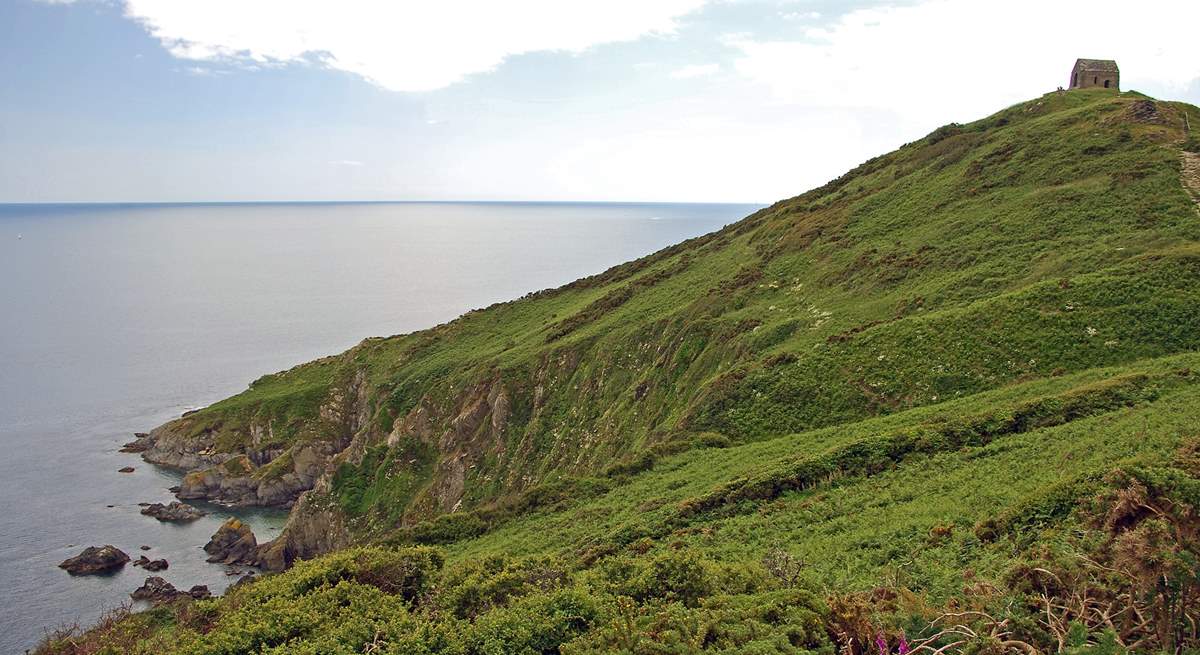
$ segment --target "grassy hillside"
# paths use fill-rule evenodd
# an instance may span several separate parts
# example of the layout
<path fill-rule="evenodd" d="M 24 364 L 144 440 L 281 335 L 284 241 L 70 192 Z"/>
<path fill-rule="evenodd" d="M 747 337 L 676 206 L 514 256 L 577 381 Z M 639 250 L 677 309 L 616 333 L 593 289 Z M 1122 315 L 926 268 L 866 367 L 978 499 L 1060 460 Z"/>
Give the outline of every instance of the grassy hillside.
<path fill-rule="evenodd" d="M 347 353 L 259 379 L 245 392 L 155 431 L 172 452 L 236 455 L 255 481 L 285 476 L 317 458 L 323 470 L 270 551 L 277 564 L 341 549 L 235 591 L 223 600 L 181 603 L 115 620 L 86 635 L 48 643 L 43 652 L 175 652 L 584 653 L 787 652 L 897 649 L 1005 652 L 1173 649 L 1197 643 L 1200 477 L 1200 213 L 1181 180 L 1181 158 L 1199 136 L 1184 133 L 1183 111 L 1200 118 L 1195 107 L 1102 90 L 1050 94 L 968 125 L 949 125 L 803 195 L 776 204 L 722 230 L 562 287 L 477 311 L 428 331 L 364 342 Z"/>

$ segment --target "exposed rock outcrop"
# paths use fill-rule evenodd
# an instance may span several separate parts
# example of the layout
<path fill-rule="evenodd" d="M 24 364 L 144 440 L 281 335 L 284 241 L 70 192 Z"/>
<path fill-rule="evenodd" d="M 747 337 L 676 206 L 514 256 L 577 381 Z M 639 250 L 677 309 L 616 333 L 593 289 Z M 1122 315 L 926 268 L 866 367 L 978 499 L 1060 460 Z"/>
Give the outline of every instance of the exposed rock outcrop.
<path fill-rule="evenodd" d="M 134 590 L 130 595 L 133 600 L 148 601 L 158 604 L 172 601 L 188 594 L 177 589 L 163 578 L 156 576 L 151 576 L 146 578 L 142 586 Z"/>
<path fill-rule="evenodd" d="M 134 433 L 135 440 L 124 444 L 119 450 L 119 452 L 130 453 L 139 453 L 149 449 L 153 443 L 149 438 L 149 433 Z"/>
<path fill-rule="evenodd" d="M 165 522 L 183 522 L 195 520 L 208 514 L 204 511 L 182 502 L 174 501 L 166 505 L 159 503 L 150 504 L 144 507 L 140 513 Z"/>
<path fill-rule="evenodd" d="M 221 526 L 204 547 L 204 551 L 209 554 L 207 561 L 213 563 L 254 565 L 258 562 L 258 546 L 256 538 L 250 527 L 236 518 L 230 518 Z"/>
<path fill-rule="evenodd" d="M 129 556 L 119 549 L 111 545 L 87 547 L 78 555 L 62 562 L 58 566 L 73 575 L 87 575 L 111 572 L 121 568 L 130 561 Z"/>
<path fill-rule="evenodd" d="M 1166 122 L 1159 109 L 1157 103 L 1152 100 L 1146 99 L 1135 101 L 1129 111 L 1132 118 L 1136 121 L 1146 123 L 1157 123 L 1161 124 Z"/>
<path fill-rule="evenodd" d="M 532 398 L 509 387 L 503 379 L 492 374 L 448 397 L 423 394 L 409 410 L 394 419 L 384 433 L 374 411 L 364 372 L 360 371 L 342 384 L 334 384 L 318 413 L 301 427 L 303 438 L 292 437 L 291 446 L 281 446 L 270 419 L 256 417 L 238 426 L 234 438 L 230 438 L 231 425 L 205 417 L 182 418 L 155 429 L 146 440 L 152 444 L 142 455 L 147 461 L 189 469 L 176 494 L 183 500 L 199 499 L 237 506 L 261 505 L 293 508 L 280 537 L 257 546 L 256 562 L 243 553 L 209 552 L 216 561 L 255 563 L 269 570 L 283 570 L 296 560 L 310 558 L 351 544 L 352 536 L 349 519 L 332 498 L 333 474 L 343 463 L 358 467 L 369 448 L 415 440 L 434 451 L 428 482 L 409 505 L 406 521 L 461 509 L 472 480 L 491 473 L 481 468 L 487 460 L 529 459 L 524 442 L 516 452 L 508 452 L 510 423 L 519 402 L 530 421 L 540 421 L 545 390 L 567 383 L 578 366 L 579 353 L 566 349 L 545 356 L 534 373 L 538 391 Z M 504 483 L 513 492 L 535 482 L 532 478 L 514 477 Z M 579 449 L 559 453 L 561 459 L 581 457 Z M 220 453 L 218 444 L 238 443 L 230 452 Z"/>
<path fill-rule="evenodd" d="M 325 494 L 327 490 L 321 483 L 316 489 L 303 495 L 290 514 L 281 535 L 277 538 L 260 546 L 258 553 L 259 565 L 268 571 L 282 571 L 299 559 L 308 559 L 350 545 L 351 539 L 343 514 Z"/>
<path fill-rule="evenodd" d="M 141 567 L 152 572 L 156 572 L 164 570 L 168 568 L 170 563 L 165 559 L 158 559 L 152 560 L 143 555 L 133 562 L 133 566 Z"/>
<path fill-rule="evenodd" d="M 249 455 L 237 455 L 217 466 L 190 472 L 183 478 L 178 494 L 182 500 L 199 499 L 235 506 L 259 506 L 290 507 L 299 495 L 312 487 L 316 479 L 324 472 L 326 464 L 345 445 L 340 442 L 316 442 L 290 449 L 284 454 L 268 462 L 269 466 L 258 467 Z"/>
<path fill-rule="evenodd" d="M 274 424 L 269 417 L 252 419 L 236 428 L 233 448 L 228 445 L 229 427 L 196 422 L 202 419 L 187 414 L 126 445 L 131 451 L 140 452 L 145 461 L 187 472 L 176 494 L 183 500 L 205 500 L 233 506 L 267 506 L 288 508 L 325 473 L 332 458 L 345 450 L 354 436 L 370 418 L 365 373 L 361 372 L 331 389 L 315 416 L 304 424 L 302 437 L 290 437 L 290 443 L 282 443 L 274 431 Z"/>
<path fill-rule="evenodd" d="M 133 600 L 147 601 L 157 604 L 168 603 L 182 598 L 199 599 L 211 598 L 212 594 L 206 585 L 195 585 L 186 592 L 178 589 L 161 577 L 151 576 L 146 578 L 142 586 L 134 590 L 130 595 Z"/>
<path fill-rule="evenodd" d="M 189 589 L 187 593 L 191 598 L 198 600 L 204 599 L 212 597 L 212 594 L 206 585 L 195 585 Z"/>

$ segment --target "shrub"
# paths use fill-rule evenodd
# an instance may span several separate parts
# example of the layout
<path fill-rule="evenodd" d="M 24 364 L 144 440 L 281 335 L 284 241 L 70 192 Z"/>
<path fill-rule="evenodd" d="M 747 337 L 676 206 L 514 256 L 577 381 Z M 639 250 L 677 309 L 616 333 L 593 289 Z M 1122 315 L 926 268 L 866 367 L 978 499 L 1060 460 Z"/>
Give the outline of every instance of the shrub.
<path fill-rule="evenodd" d="M 811 593 L 796 590 L 754 595 L 723 595 L 704 602 L 700 607 L 690 607 L 677 601 L 660 606 L 638 606 L 630 598 L 619 599 L 605 623 L 592 632 L 564 645 L 560 651 L 565 655 L 595 655 L 615 653 L 638 655 L 686 653 L 743 654 L 833 652 L 822 618 L 827 611 L 823 603 Z"/>
<path fill-rule="evenodd" d="M 354 578 L 357 582 L 373 586 L 389 594 L 398 594 L 411 604 L 429 591 L 434 578 L 444 565 L 444 555 L 437 549 L 426 547 L 415 547 L 391 551 L 375 549 L 365 550 L 360 553 L 356 561 L 357 569 Z"/>
<path fill-rule="evenodd" d="M 569 581 L 564 563 L 552 558 L 531 558 L 514 560 L 501 556 L 493 556 L 488 558 L 469 560 L 446 570 L 439 583 L 433 599 L 436 606 L 458 618 L 472 619 L 495 608 L 506 606 L 510 600 L 538 591 L 547 591 L 561 587 Z"/>
<path fill-rule="evenodd" d="M 427 590 L 430 582 L 444 564 L 444 556 L 440 551 L 427 547 L 413 547 L 393 549 L 378 547 L 364 547 L 347 549 L 319 559 L 299 561 L 285 573 L 258 581 L 240 594 L 249 600 L 261 602 L 276 598 L 289 598 L 301 596 L 320 587 L 333 586 L 342 581 L 349 581 L 374 587 L 389 595 L 398 595 L 410 603 Z"/>
<path fill-rule="evenodd" d="M 700 599 L 712 593 L 714 587 L 709 565 L 694 554 L 686 551 L 664 553 L 653 559 L 638 581 L 636 598 L 640 600 L 655 598 L 682 602 L 685 606 L 693 607 L 699 604 Z"/>
<path fill-rule="evenodd" d="M 472 512 L 457 512 L 438 516 L 432 520 L 419 523 L 411 529 L 408 535 L 413 542 L 421 544 L 446 544 L 474 537 L 487 532 L 488 525 L 476 514 Z"/>
<path fill-rule="evenodd" d="M 467 654 L 531 653 L 558 653 L 561 646 L 591 629 L 599 614 L 597 603 L 588 593 L 577 589 L 563 589 L 550 594 L 524 598 L 508 607 L 490 612 L 480 617 L 473 623 L 464 640 Z"/>

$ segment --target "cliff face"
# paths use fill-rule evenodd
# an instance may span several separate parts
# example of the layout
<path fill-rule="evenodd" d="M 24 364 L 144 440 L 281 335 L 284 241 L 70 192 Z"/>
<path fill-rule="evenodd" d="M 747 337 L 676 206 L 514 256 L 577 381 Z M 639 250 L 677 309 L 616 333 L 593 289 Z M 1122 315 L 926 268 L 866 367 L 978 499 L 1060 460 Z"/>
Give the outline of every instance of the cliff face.
<path fill-rule="evenodd" d="M 346 449 L 354 435 L 361 430 L 369 414 L 367 391 L 361 376 L 351 376 L 345 383 L 331 387 L 306 423 L 304 433 L 288 442 L 281 440 L 275 432 L 276 418 L 255 415 L 231 428 L 224 418 L 214 423 L 204 422 L 203 411 L 189 414 L 155 429 L 138 441 L 143 457 L 148 462 L 187 471 L 177 495 L 183 500 L 202 500 L 235 506 L 262 506 L 289 507 L 325 473 L 332 458 Z"/>
<path fill-rule="evenodd" d="M 1200 324 L 1197 212 L 1180 181 L 1179 143 L 1185 138 L 1179 106 L 1100 90 L 1048 95 L 970 125 L 949 125 L 803 195 L 778 203 L 726 228 L 563 287 L 473 312 L 431 330 L 363 342 L 346 353 L 264 377 L 241 394 L 160 427 L 144 439 L 146 460 L 188 470 L 179 496 L 239 505 L 295 506 L 283 535 L 260 551 L 271 567 L 405 529 L 438 515 L 476 510 L 545 485 L 631 466 L 652 452 L 674 452 L 704 443 L 742 443 L 934 404 L 1016 382 L 1200 348 L 1200 334 L 1177 326 Z"/>

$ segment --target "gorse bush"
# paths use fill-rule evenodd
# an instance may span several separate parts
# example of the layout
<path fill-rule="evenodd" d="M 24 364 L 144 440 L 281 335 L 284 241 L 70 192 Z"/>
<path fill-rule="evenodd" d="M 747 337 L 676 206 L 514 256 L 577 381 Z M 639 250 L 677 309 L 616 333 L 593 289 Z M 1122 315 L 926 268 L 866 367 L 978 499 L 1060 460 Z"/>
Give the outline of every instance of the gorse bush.
<path fill-rule="evenodd" d="M 503 606 L 511 599 L 539 591 L 543 592 L 562 587 L 570 579 L 563 563 L 550 558 L 534 558 L 511 560 L 502 556 L 493 556 L 477 560 L 470 560 L 452 568 L 445 575 L 434 599 L 437 606 L 459 618 L 471 619 L 493 608 Z"/>
<path fill-rule="evenodd" d="M 756 596 L 751 593 L 772 587 L 690 552 L 675 552 L 606 568 L 606 579 L 567 572 L 562 561 L 540 558 L 513 560 L 498 556 L 468 561 L 443 569 L 441 553 L 427 548 L 403 549 L 355 548 L 318 560 L 299 563 L 288 572 L 240 587 L 222 601 L 180 602 L 144 615 L 154 617 L 171 640 L 170 653 L 451 653 L 484 655 L 498 653 L 608 652 L 622 639 L 630 642 L 630 653 L 714 651 L 752 647 L 764 652 L 797 652 L 794 647 L 823 645 L 818 596 L 797 590 Z M 164 642 L 145 639 L 153 631 L 121 615 L 113 625 L 134 628 L 134 640 L 106 625 L 106 634 L 90 634 L 91 643 L 108 649 L 124 643 L 130 652 L 155 652 Z M 43 648 L 43 652 L 83 652 L 60 640 Z M 574 651 L 564 646 L 578 641 Z M 628 590 L 632 597 L 613 590 Z"/>
<path fill-rule="evenodd" d="M 600 579 L 607 590 L 617 595 L 630 597 L 642 602 L 653 600 L 677 601 L 686 606 L 695 607 L 716 588 L 717 572 L 711 569 L 707 563 L 697 558 L 694 553 L 670 551 L 651 558 L 617 558 L 604 562 L 600 568 Z"/>
<path fill-rule="evenodd" d="M 782 591 L 750 596 L 720 596 L 696 608 L 675 602 L 660 606 L 652 613 L 641 611 L 633 601 L 624 597 L 618 598 L 611 618 L 606 623 L 584 637 L 568 643 L 562 648 L 563 655 L 595 655 L 606 654 L 641 655 L 707 653 L 799 654 L 804 653 L 833 653 L 822 619 L 824 607 L 816 596 L 796 591 Z"/>
<path fill-rule="evenodd" d="M 464 651 L 486 655 L 505 653 L 526 653 L 535 654 L 559 652 L 562 646 L 591 630 L 600 616 L 601 604 L 595 597 L 579 589 L 564 589 L 525 598 L 481 617 L 469 628 Z"/>

